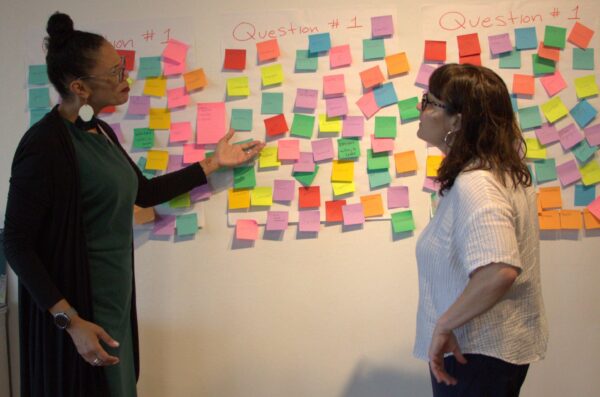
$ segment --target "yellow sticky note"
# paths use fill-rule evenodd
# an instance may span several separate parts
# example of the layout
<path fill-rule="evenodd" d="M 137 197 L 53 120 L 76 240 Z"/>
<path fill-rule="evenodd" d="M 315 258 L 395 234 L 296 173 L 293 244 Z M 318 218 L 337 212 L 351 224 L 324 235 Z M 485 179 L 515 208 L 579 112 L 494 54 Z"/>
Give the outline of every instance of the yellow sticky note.
<path fill-rule="evenodd" d="M 342 121 L 341 117 L 328 117 L 324 114 L 319 114 L 319 131 L 327 133 L 339 133 L 342 128 Z"/>
<path fill-rule="evenodd" d="M 150 108 L 149 115 L 149 129 L 170 129 L 171 125 L 171 117 L 169 109 L 157 108 Z"/>
<path fill-rule="evenodd" d="M 272 206 L 272 200 L 273 192 L 272 187 L 257 187 L 252 189 L 250 193 L 251 197 L 251 206 Z"/>
<path fill-rule="evenodd" d="M 332 184 L 332 188 L 335 196 L 345 195 L 346 194 L 353 193 L 355 190 L 355 183 L 353 182 L 331 182 Z"/>
<path fill-rule="evenodd" d="M 268 86 L 283 83 L 283 69 L 281 64 L 276 64 L 269 66 L 265 66 L 261 68 L 261 74 L 262 82 L 263 86 Z"/>
<path fill-rule="evenodd" d="M 582 177 L 583 184 L 587 186 L 595 184 L 600 182 L 600 166 L 594 159 L 579 169 Z"/>
<path fill-rule="evenodd" d="M 276 167 L 280 167 L 281 163 L 278 158 L 278 149 L 275 145 L 274 147 L 264 147 L 261 151 L 259 155 L 259 167 L 261 168 Z"/>
<path fill-rule="evenodd" d="M 381 194 L 372 194 L 374 195 L 361 196 L 360 199 L 361 203 L 363 206 L 363 213 L 365 217 L 373 217 L 382 216 L 384 212 L 383 203 L 382 199 Z"/>
<path fill-rule="evenodd" d="M 232 78 L 227 79 L 227 96 L 249 96 L 250 92 L 248 78 L 247 76 L 238 77 Z"/>
<path fill-rule="evenodd" d="M 228 209 L 244 209 L 250 207 L 250 191 L 245 189 L 243 190 L 235 190 L 232 188 L 228 190 Z"/>
<path fill-rule="evenodd" d="M 541 109 L 544 114 L 549 122 L 553 123 L 558 120 L 567 115 L 569 111 L 568 110 L 560 98 L 557 96 L 541 105 Z"/>
<path fill-rule="evenodd" d="M 585 98 L 599 94 L 599 90 L 595 80 L 595 75 L 592 74 L 587 76 L 581 77 L 574 80 L 576 92 L 577 97 L 580 99 Z"/>
<path fill-rule="evenodd" d="M 166 93 L 167 82 L 166 78 L 160 77 L 154 78 L 146 78 L 145 85 L 143 90 L 143 94 L 146 95 L 158 97 L 163 97 Z"/>
<path fill-rule="evenodd" d="M 147 156 L 147 161 L 145 167 L 148 170 L 158 170 L 163 171 L 167 169 L 169 156 L 169 152 L 161 150 L 149 150 Z"/>
<path fill-rule="evenodd" d="M 410 151 L 394 153 L 396 172 L 399 173 L 404 173 L 416 171 L 418 166 L 416 157 L 414 149 Z"/>
<path fill-rule="evenodd" d="M 556 210 L 551 211 L 543 211 L 538 214 L 539 222 L 539 226 L 541 230 L 560 230 L 561 226 L 560 219 L 560 211 Z"/>
<path fill-rule="evenodd" d="M 444 158 L 444 156 L 438 155 L 431 155 L 427 157 L 426 164 L 426 176 L 429 177 L 436 177 L 438 173 L 437 172 Z"/>
<path fill-rule="evenodd" d="M 546 159 L 547 155 L 546 148 L 541 145 L 537 138 L 525 138 L 527 152 L 526 154 L 526 158 L 531 159 Z"/>
<path fill-rule="evenodd" d="M 340 182 L 350 182 L 354 181 L 354 161 L 346 161 L 334 160 L 332 167 L 331 181 Z"/>

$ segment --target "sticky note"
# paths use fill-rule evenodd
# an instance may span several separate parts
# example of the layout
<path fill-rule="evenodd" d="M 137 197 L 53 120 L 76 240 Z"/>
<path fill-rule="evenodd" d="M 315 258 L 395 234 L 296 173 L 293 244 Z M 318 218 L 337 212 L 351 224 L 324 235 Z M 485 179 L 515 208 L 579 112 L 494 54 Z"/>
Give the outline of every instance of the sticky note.
<path fill-rule="evenodd" d="M 279 160 L 295 160 L 299 159 L 300 154 L 299 149 L 299 141 L 296 139 L 283 139 L 278 141 L 278 154 Z"/>
<path fill-rule="evenodd" d="M 407 211 L 402 211 L 391 214 L 392 229 L 394 233 L 409 232 L 415 230 L 415 225 L 413 217 L 412 210 L 405 210 Z"/>
<path fill-rule="evenodd" d="M 374 134 L 372 134 L 371 137 L 371 147 L 373 151 L 377 153 L 385 151 L 393 151 L 394 149 L 394 139 L 386 138 L 375 138 Z"/>
<path fill-rule="evenodd" d="M 600 216 L 596 216 L 591 213 L 588 209 L 584 209 L 583 211 L 585 228 L 589 230 L 594 229 L 600 229 Z"/>
<path fill-rule="evenodd" d="M 594 33 L 593 30 L 584 25 L 579 22 L 575 22 L 575 23 L 571 30 L 567 39 L 571 43 L 576 45 L 581 48 L 587 48 Z"/>
<path fill-rule="evenodd" d="M 315 167 L 313 172 L 293 172 L 293 177 L 304 186 L 310 186 L 313 182 L 319 169 L 319 166 L 315 164 Z"/>
<path fill-rule="evenodd" d="M 338 182 L 350 182 L 354 181 L 354 161 L 338 160 L 334 160 L 332 166 L 331 181 Z"/>
<path fill-rule="evenodd" d="M 378 37 L 387 37 L 393 35 L 394 31 L 392 15 L 388 15 L 382 16 L 371 17 L 371 36 L 375 38 Z"/>
<path fill-rule="evenodd" d="M 569 111 L 566 107 L 562 101 L 559 96 L 555 96 L 555 97 L 541 105 L 541 109 L 547 119 L 551 124 L 562 118 L 568 115 Z"/>
<path fill-rule="evenodd" d="M 578 181 L 581 179 L 581 175 L 575 160 L 570 160 L 557 166 L 556 169 L 557 172 L 562 185 L 566 186 Z"/>
<path fill-rule="evenodd" d="M 197 104 L 196 142 L 199 144 L 215 144 L 226 134 L 226 117 L 225 102 L 205 102 Z"/>
<path fill-rule="evenodd" d="M 150 107 L 150 97 L 146 96 L 130 96 L 129 101 L 128 107 L 127 114 L 132 115 L 148 115 Z"/>
<path fill-rule="evenodd" d="M 340 133 L 342 124 L 340 117 L 327 117 L 327 115 L 321 114 L 319 117 L 319 131 L 323 133 Z"/>
<path fill-rule="evenodd" d="M 519 50 L 536 49 L 538 41 L 535 27 L 530 27 L 526 28 L 515 28 L 515 39 L 516 49 Z"/>
<path fill-rule="evenodd" d="M 368 172 L 369 185 L 371 189 L 375 189 L 380 187 L 389 185 L 391 181 L 391 178 L 389 174 L 388 170 L 377 170 Z"/>
<path fill-rule="evenodd" d="M 259 62 L 263 62 L 277 59 L 280 55 L 280 50 L 277 39 L 270 39 L 260 42 L 256 43 L 257 54 Z"/>
<path fill-rule="evenodd" d="M 358 140 L 353 138 L 341 138 L 337 140 L 338 148 L 338 159 L 342 160 L 357 159 L 360 155 L 360 145 Z"/>
<path fill-rule="evenodd" d="M 375 119 L 375 138 L 395 138 L 397 134 L 397 130 L 396 117 L 394 116 L 376 116 Z"/>
<path fill-rule="evenodd" d="M 317 54 L 311 55 L 308 50 L 296 50 L 295 70 L 301 72 L 315 72 L 318 68 L 318 59 Z"/>
<path fill-rule="evenodd" d="M 565 48 L 566 42 L 566 28 L 558 27 L 559 26 L 545 25 L 544 43 L 545 45 L 562 49 Z"/>
<path fill-rule="evenodd" d="M 415 83 L 418 86 L 420 86 L 424 88 L 428 88 L 429 83 L 429 79 L 431 75 L 435 69 L 435 67 L 427 64 L 422 64 L 419 69 Z"/>
<path fill-rule="evenodd" d="M 478 34 L 476 33 L 470 33 L 472 34 L 459 35 L 457 38 L 459 52 L 459 56 L 463 57 L 466 56 L 477 55 L 481 54 L 481 49 L 479 41 Z"/>
<path fill-rule="evenodd" d="M 153 56 L 149 57 L 140 57 L 139 62 L 136 79 L 145 79 L 151 77 L 160 77 L 162 73 L 161 60 L 161 56 Z"/>
<path fill-rule="evenodd" d="M 379 111 L 379 107 L 376 102 L 374 93 L 371 91 L 363 95 L 356 103 L 359 108 L 362 112 L 366 118 L 369 118 Z"/>
<path fill-rule="evenodd" d="M 512 92 L 515 94 L 519 94 L 533 96 L 534 94 L 534 76 L 531 75 L 515 74 L 513 76 L 513 81 Z"/>
<path fill-rule="evenodd" d="M 547 93 L 551 97 L 553 96 L 568 86 L 558 70 L 554 73 L 546 76 L 541 77 L 540 81 Z"/>
<path fill-rule="evenodd" d="M 476 55 L 463 56 L 459 57 L 459 64 L 469 64 L 473 65 L 480 66 L 482 65 L 481 58 L 480 54 L 474 54 Z"/>
<path fill-rule="evenodd" d="M 149 128 L 154 129 L 169 129 L 171 125 L 171 115 L 169 109 L 157 108 L 150 108 L 149 115 Z"/>
<path fill-rule="evenodd" d="M 415 96 L 416 97 L 409 98 L 402 100 L 398 101 L 398 105 L 400 116 L 401 122 L 403 123 L 415 120 L 419 118 L 420 114 L 419 110 L 416 108 L 419 102 L 419 98 Z"/>
<path fill-rule="evenodd" d="M 360 72 L 360 77 L 364 88 L 371 88 L 380 84 L 384 82 L 385 79 L 378 65 Z"/>
<path fill-rule="evenodd" d="M 580 132 L 573 122 L 565 127 L 558 131 L 559 138 L 562 146 L 565 150 L 569 150 L 580 142 L 584 139 Z"/>
<path fill-rule="evenodd" d="M 183 155 L 178 155 L 172 154 L 169 156 L 169 160 L 167 168 L 167 173 L 173 172 L 179 170 L 184 167 L 183 166 Z"/>
<path fill-rule="evenodd" d="M 600 145 L 600 124 L 596 124 L 596 125 L 585 128 L 584 131 L 587 140 L 590 146 L 596 146 Z"/>
<path fill-rule="evenodd" d="M 407 186 L 395 186 L 387 188 L 387 209 L 402 208 L 409 208 L 409 192 Z"/>
<path fill-rule="evenodd" d="M 205 158 L 205 152 L 204 148 L 195 144 L 191 143 L 192 144 L 185 144 L 183 151 L 183 160 L 182 160 L 184 164 L 190 164 L 201 161 Z"/>
<path fill-rule="evenodd" d="M 538 106 L 529 106 L 531 107 L 522 108 L 518 110 L 520 125 L 521 129 L 524 130 L 540 127 L 542 123 L 540 112 Z"/>
<path fill-rule="evenodd" d="M 497 55 L 509 52 L 513 50 L 513 47 L 508 33 L 503 33 L 505 34 L 489 35 L 488 39 L 490 51 L 492 55 Z"/>
<path fill-rule="evenodd" d="M 154 130 L 147 128 L 135 128 L 134 131 L 133 148 L 138 149 L 148 149 L 154 147 Z"/>
<path fill-rule="evenodd" d="M 539 46 L 537 54 L 539 57 L 557 62 L 560 60 L 560 48 L 550 47 L 541 42 Z"/>
<path fill-rule="evenodd" d="M 189 192 L 186 192 L 174 198 L 169 201 L 169 207 L 174 208 L 189 208 L 191 205 L 191 198 Z"/>
<path fill-rule="evenodd" d="M 540 204 L 543 210 L 551 208 L 562 208 L 562 200 L 560 187 L 545 187 L 543 188 L 539 188 L 539 196 Z"/>
<path fill-rule="evenodd" d="M 577 97 L 580 99 L 585 98 L 592 96 L 598 95 L 599 93 L 594 74 L 589 75 L 574 79 L 574 81 Z"/>
<path fill-rule="evenodd" d="M 384 212 L 382 199 L 381 194 L 374 194 L 370 195 L 361 196 L 360 200 L 363 207 L 363 211 L 365 218 L 370 217 L 375 217 L 382 216 Z"/>
<path fill-rule="evenodd" d="M 273 201 L 272 196 L 273 196 L 272 187 L 256 187 L 250 191 L 251 197 L 251 206 L 271 206 Z"/>
<path fill-rule="evenodd" d="M 256 185 L 256 178 L 255 171 L 253 166 L 242 166 L 233 168 L 233 185 L 234 189 L 239 189 L 254 188 Z"/>
<path fill-rule="evenodd" d="M 233 70 L 243 71 L 246 66 L 246 49 L 225 49 L 225 55 L 223 67 L 224 69 Z M 261 54 L 259 52 L 259 60 Z"/>
<path fill-rule="evenodd" d="M 155 77 L 146 79 L 143 91 L 143 94 L 148 96 L 161 97 L 165 96 L 166 92 L 167 82 L 166 78 L 160 77 Z"/>
<path fill-rule="evenodd" d="M 352 58 L 350 50 L 350 46 L 347 44 L 345 45 L 336 46 L 330 48 L 329 54 L 330 68 L 337 68 L 351 65 L 352 61 Z"/>
<path fill-rule="evenodd" d="M 333 200 L 325 202 L 326 212 L 326 221 L 331 223 L 336 222 L 343 222 L 343 216 L 342 207 L 346 205 L 346 200 Z"/>
<path fill-rule="evenodd" d="M 320 186 L 303 186 L 298 188 L 298 205 L 300 209 L 305 208 L 318 208 L 320 205 Z"/>
<path fill-rule="evenodd" d="M 168 76 L 179 75 L 185 72 L 186 68 L 186 64 L 184 63 L 176 64 L 174 63 L 164 62 L 164 67 L 163 74 L 164 76 Z"/>
<path fill-rule="evenodd" d="M 191 199 L 192 202 L 196 202 L 209 199 L 212 195 L 212 189 L 209 183 L 202 185 L 201 185 L 194 188 L 190 191 L 190 195 Z"/>
<path fill-rule="evenodd" d="M 298 230 L 301 232 L 308 232 L 315 233 L 320 230 L 320 210 L 311 210 L 309 211 L 303 211 L 299 212 L 299 217 Z"/>
<path fill-rule="evenodd" d="M 595 161 L 591 161 L 586 164 L 580 168 L 580 172 L 582 177 L 582 181 L 584 185 L 589 186 L 600 182 L 600 165 Z"/>
<path fill-rule="evenodd" d="M 274 136 L 283 134 L 289 130 L 284 114 L 280 114 L 278 115 L 264 119 L 264 123 L 267 136 Z"/>
<path fill-rule="evenodd" d="M 348 107 L 347 98 L 344 96 L 341 97 L 329 98 L 326 99 L 326 113 L 327 117 L 332 117 L 345 116 L 348 112 Z"/>
<path fill-rule="evenodd" d="M 364 117 L 360 116 L 347 116 L 343 119 L 342 132 L 342 137 L 347 138 L 355 137 L 359 138 L 364 135 Z"/>
<path fill-rule="evenodd" d="M 426 177 L 425 179 L 424 177 L 423 190 L 424 190 L 436 193 L 439 191 L 440 185 L 434 178 Z"/>
<path fill-rule="evenodd" d="M 499 55 L 499 68 L 504 69 L 521 69 L 521 54 L 520 50 L 513 49 L 512 51 L 503 53 Z"/>
<path fill-rule="evenodd" d="M 156 170 L 165 171 L 167 168 L 169 156 L 169 152 L 162 150 L 149 150 L 147 156 L 147 160 L 145 168 L 149 170 Z"/>
<path fill-rule="evenodd" d="M 296 94 L 295 105 L 294 103 L 295 108 L 310 110 L 314 110 L 317 106 L 318 94 L 318 90 L 310 89 L 304 89 L 298 88 Z"/>
<path fill-rule="evenodd" d="M 270 231 L 282 231 L 287 229 L 289 221 L 289 211 L 267 211 L 267 219 L 266 223 L 265 230 Z"/>
<path fill-rule="evenodd" d="M 300 152 L 299 158 L 294 164 L 293 168 L 293 172 L 314 172 L 316 165 L 313 157 L 313 153 L 309 152 Z"/>
<path fill-rule="evenodd" d="M 231 114 L 231 118 L 230 127 L 237 131 L 249 131 L 252 129 L 253 117 L 253 109 L 232 109 Z"/>
<path fill-rule="evenodd" d="M 572 55 L 573 60 L 572 67 L 575 70 L 595 70 L 594 55 L 594 48 L 583 49 L 579 48 L 573 48 Z"/>
<path fill-rule="evenodd" d="M 392 82 L 388 82 L 381 85 L 373 89 L 373 93 L 378 107 L 382 108 L 397 103 L 398 99 Z"/>
<path fill-rule="evenodd" d="M 417 162 L 416 156 L 414 150 L 396 153 L 395 152 L 394 156 L 396 172 L 400 174 L 416 171 L 418 167 Z"/>
<path fill-rule="evenodd" d="M 316 162 L 320 161 L 333 159 L 334 155 L 333 140 L 330 138 L 325 138 L 323 139 L 315 140 L 311 142 L 313 156 L 313 160 Z"/>
<path fill-rule="evenodd" d="M 424 57 L 424 61 L 429 62 L 446 62 L 446 41 L 425 40 Z"/>
<path fill-rule="evenodd" d="M 228 78 L 226 81 L 227 89 L 227 95 L 231 97 L 238 97 L 249 96 L 250 94 L 249 81 L 247 76 L 241 76 L 239 77 Z"/>
<path fill-rule="evenodd" d="M 301 137 L 307 138 L 311 138 L 313 133 L 315 117 L 314 116 L 299 114 L 294 114 L 291 130 L 291 135 Z"/>
<path fill-rule="evenodd" d="M 159 215 L 155 220 L 154 225 L 152 230 L 152 234 L 156 236 L 171 236 L 175 233 L 175 228 L 176 216 L 170 215 Z"/>
<path fill-rule="evenodd" d="M 355 183 L 353 182 L 331 182 L 332 188 L 335 197 L 336 196 L 340 196 L 352 193 L 355 191 Z"/>
<path fill-rule="evenodd" d="M 278 201 L 288 202 L 294 200 L 295 188 L 295 180 L 290 180 L 276 179 L 274 180 L 273 195 L 273 200 Z"/>
<path fill-rule="evenodd" d="M 119 142 L 122 143 L 124 142 L 124 139 L 121 126 L 120 123 L 113 123 L 108 125 L 110 126 L 110 127 L 116 135 Z"/>
<path fill-rule="evenodd" d="M 582 185 L 578 184 L 579 185 L 575 185 L 574 200 L 574 206 L 586 206 L 593 202 L 595 198 L 595 189 L 596 189 L 595 185 L 587 186 Z"/>
<path fill-rule="evenodd" d="M 345 93 L 345 79 L 343 74 L 337 74 L 335 75 L 329 75 L 323 77 L 323 93 L 324 97 L 340 96 Z"/>
<path fill-rule="evenodd" d="M 278 158 L 277 147 L 273 146 L 271 147 L 264 147 L 259 154 L 259 167 L 262 168 L 279 167 L 281 164 Z"/>
<path fill-rule="evenodd" d="M 250 207 L 250 191 L 245 189 L 243 190 L 235 190 L 232 188 L 228 190 L 228 209 L 232 210 L 233 209 L 244 209 Z"/>
<path fill-rule="evenodd" d="M 582 212 L 578 210 L 560 210 L 560 217 L 561 229 L 576 230 L 581 229 L 583 224 L 582 217 Z"/>
<path fill-rule="evenodd" d="M 444 156 L 438 155 L 428 155 L 426 161 L 426 176 L 429 177 L 436 177 L 437 175 L 438 168 L 440 167 L 442 162 L 444 158 Z"/>
<path fill-rule="evenodd" d="M 177 40 L 170 39 L 167 43 L 162 55 L 164 60 L 173 63 L 184 63 L 187 55 L 187 51 L 189 47 L 187 44 Z"/>
<path fill-rule="evenodd" d="M 200 68 L 183 74 L 186 89 L 189 93 L 203 88 L 206 86 L 206 77 L 204 71 Z"/>
<path fill-rule="evenodd" d="M 343 225 L 355 225 L 364 224 L 365 220 L 364 216 L 364 212 L 362 204 L 349 204 L 342 206 Z"/>
<path fill-rule="evenodd" d="M 243 240 L 254 241 L 258 239 L 259 231 L 258 224 L 256 220 L 250 219 L 238 219 L 236 222 L 236 239 Z"/>
<path fill-rule="evenodd" d="M 556 69 L 556 65 L 554 61 L 540 57 L 536 54 L 532 54 L 533 71 L 535 76 L 541 76 L 541 75 L 554 73 Z"/>
<path fill-rule="evenodd" d="M 531 159 L 544 159 L 547 157 L 546 152 L 546 148 L 540 145 L 540 142 L 535 138 L 525 138 L 526 146 L 526 158 Z"/>
<path fill-rule="evenodd" d="M 534 162 L 535 166 L 536 179 L 537 183 L 542 183 L 550 181 L 553 181 L 557 179 L 557 171 L 556 166 L 555 159 L 551 158 L 552 159 L 547 159 L 537 160 Z"/>
<path fill-rule="evenodd" d="M 363 39 L 363 61 L 366 61 L 382 59 L 385 57 L 385 48 L 383 39 Z"/>
<path fill-rule="evenodd" d="M 261 77 L 263 86 L 269 86 L 282 83 L 284 78 L 283 73 L 283 69 L 281 64 L 275 64 L 273 65 L 261 67 Z"/>
<path fill-rule="evenodd" d="M 560 230 L 560 211 L 543 211 L 538 213 L 539 225 L 541 230 Z"/>
<path fill-rule="evenodd" d="M 600 199 L 595 199 L 594 201 L 587 206 L 587 210 L 593 214 L 599 221 L 600 219 Z"/>
<path fill-rule="evenodd" d="M 33 88 L 29 89 L 29 108 L 32 109 L 46 108 L 50 107 L 50 102 L 49 87 L 43 87 L 41 88 Z"/>
<path fill-rule="evenodd" d="M 581 142 L 576 145 L 571 149 L 577 160 L 582 164 L 584 164 L 592 158 L 598 149 L 596 146 L 590 146 L 586 140 L 582 140 Z"/>
<path fill-rule="evenodd" d="M 367 171 L 382 170 L 389 170 L 389 157 L 388 152 L 373 153 L 372 149 L 367 149 Z"/>
<path fill-rule="evenodd" d="M 387 69 L 388 77 L 394 76 L 402 74 L 408 73 L 410 69 L 408 58 L 405 52 L 402 52 L 394 54 L 385 57 L 385 60 Z"/>
<path fill-rule="evenodd" d="M 167 90 L 167 106 L 169 109 L 173 109 L 187 106 L 190 102 L 190 97 L 186 91 L 185 87 L 181 86 L 183 87 L 179 87 Z"/>
<path fill-rule="evenodd" d="M 582 100 L 570 110 L 570 114 L 575 120 L 580 128 L 586 127 L 596 116 L 598 112 L 587 100 Z"/>
<path fill-rule="evenodd" d="M 263 92 L 262 95 L 261 114 L 279 114 L 283 113 L 283 93 L 279 92 Z"/>
<path fill-rule="evenodd" d="M 47 67 L 44 63 L 40 65 L 29 65 L 28 70 L 28 85 L 44 85 L 49 84 L 49 80 L 47 74 Z"/>
<path fill-rule="evenodd" d="M 315 34 L 312 34 L 308 36 L 309 42 L 309 47 L 308 49 L 310 54 L 313 54 L 328 51 L 331 47 L 331 39 L 329 33 L 319 33 Z"/>
<path fill-rule="evenodd" d="M 197 232 L 198 228 L 198 222 L 196 213 L 189 213 L 191 214 L 176 215 L 176 225 L 175 227 L 177 236 L 184 236 L 193 235 Z"/>

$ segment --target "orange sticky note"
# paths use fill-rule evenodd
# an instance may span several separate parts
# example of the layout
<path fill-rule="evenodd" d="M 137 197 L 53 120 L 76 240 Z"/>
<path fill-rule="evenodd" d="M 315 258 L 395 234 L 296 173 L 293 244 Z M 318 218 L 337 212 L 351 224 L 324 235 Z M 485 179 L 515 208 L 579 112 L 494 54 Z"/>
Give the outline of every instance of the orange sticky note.
<path fill-rule="evenodd" d="M 542 212 L 542 210 L 543 210 L 541 205 L 540 194 L 538 193 L 536 193 L 536 200 L 537 210 L 538 214 Z"/>
<path fill-rule="evenodd" d="M 513 85 L 512 90 L 514 94 L 530 95 L 533 96 L 535 88 L 534 81 L 535 83 L 534 76 L 531 75 L 515 74 L 513 76 Z"/>
<path fill-rule="evenodd" d="M 426 40 L 425 45 L 424 60 L 431 62 L 446 62 L 446 41 L 442 41 Z"/>
<path fill-rule="evenodd" d="M 320 186 L 309 186 L 305 187 L 299 187 L 299 208 L 318 208 L 320 205 Z"/>
<path fill-rule="evenodd" d="M 560 59 L 560 49 L 552 47 L 545 46 L 543 42 L 542 40 L 538 48 L 538 55 L 539 57 L 555 61 L 559 61 Z"/>
<path fill-rule="evenodd" d="M 257 52 L 258 54 L 258 58 L 259 62 L 262 62 L 270 60 L 276 59 L 280 56 L 280 51 L 277 39 L 267 40 L 262 42 L 256 43 Z"/>
<path fill-rule="evenodd" d="M 585 228 L 586 229 L 590 230 L 591 229 L 600 229 L 600 218 L 596 218 L 588 209 L 584 209 L 583 212 Z"/>
<path fill-rule="evenodd" d="M 360 77 L 364 88 L 371 88 L 380 84 L 386 81 L 378 65 L 360 72 Z"/>
<path fill-rule="evenodd" d="M 250 191 L 246 189 L 240 190 L 235 190 L 231 187 L 228 191 L 228 209 L 244 209 L 250 207 Z"/>
<path fill-rule="evenodd" d="M 561 226 L 560 219 L 560 211 L 556 210 L 551 211 L 543 211 L 538 214 L 539 222 L 539 226 L 541 230 L 560 230 Z"/>
<path fill-rule="evenodd" d="M 134 223 L 138 225 L 145 224 L 154 221 L 156 216 L 155 212 L 153 207 L 144 208 L 140 207 L 134 205 Z"/>
<path fill-rule="evenodd" d="M 201 68 L 183 74 L 186 90 L 190 92 L 206 87 L 206 77 L 204 72 L 202 68 Z"/>
<path fill-rule="evenodd" d="M 281 135 L 288 131 L 288 126 L 284 114 L 280 114 L 263 120 L 264 122 L 266 130 L 266 134 L 269 136 Z"/>
<path fill-rule="evenodd" d="M 395 153 L 394 155 L 396 170 L 398 174 L 416 171 L 418 167 L 415 153 L 414 149 L 410 151 Z"/>
<path fill-rule="evenodd" d="M 385 60 L 387 68 L 388 76 L 393 76 L 409 72 L 410 68 L 407 56 L 405 52 L 395 54 L 385 57 Z"/>
<path fill-rule="evenodd" d="M 582 228 L 582 212 L 578 210 L 560 210 L 560 223 L 562 229 L 574 230 L 578 230 Z"/>
<path fill-rule="evenodd" d="M 365 217 L 373 217 L 382 216 L 384 212 L 382 199 L 381 194 L 375 194 L 369 195 L 359 197 L 362 205 L 363 205 L 363 213 Z"/>
<path fill-rule="evenodd" d="M 539 193 L 540 203 L 543 211 L 550 208 L 562 208 L 562 199 L 561 194 L 560 187 L 545 187 L 543 188 L 539 188 Z"/>
<path fill-rule="evenodd" d="M 343 216 L 342 207 L 346 205 L 346 200 L 334 200 L 332 201 L 326 201 L 325 205 L 326 207 L 326 222 L 343 222 Z"/>
<path fill-rule="evenodd" d="M 236 223 L 236 238 L 239 240 L 258 240 L 259 230 L 256 220 L 250 219 L 238 219 Z"/>
<path fill-rule="evenodd" d="M 462 35 L 457 36 L 457 39 L 459 51 L 459 56 L 464 57 L 481 54 L 481 49 L 479 41 L 478 34 L 473 32 L 472 34 L 468 34 Z"/>
<path fill-rule="evenodd" d="M 587 48 L 594 33 L 593 30 L 578 22 L 576 22 L 568 36 L 568 41 L 576 45 L 581 48 Z"/>

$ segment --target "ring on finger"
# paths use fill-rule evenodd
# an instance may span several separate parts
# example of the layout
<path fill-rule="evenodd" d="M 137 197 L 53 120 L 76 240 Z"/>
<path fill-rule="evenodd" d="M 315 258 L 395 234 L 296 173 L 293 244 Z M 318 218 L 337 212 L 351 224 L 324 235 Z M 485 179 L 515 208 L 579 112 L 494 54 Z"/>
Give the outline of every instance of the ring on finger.
<path fill-rule="evenodd" d="M 103 361 L 98 357 L 97 357 L 92 361 L 92 365 L 95 366 L 97 366 L 103 363 Z"/>

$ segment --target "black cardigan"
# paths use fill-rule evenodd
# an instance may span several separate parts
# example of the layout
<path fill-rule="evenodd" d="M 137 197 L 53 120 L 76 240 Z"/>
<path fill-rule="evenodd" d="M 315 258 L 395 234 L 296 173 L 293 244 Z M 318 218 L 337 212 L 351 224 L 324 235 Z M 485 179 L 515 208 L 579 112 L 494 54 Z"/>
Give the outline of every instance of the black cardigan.
<path fill-rule="evenodd" d="M 13 160 L 6 212 L 4 244 L 8 262 L 19 278 L 20 361 L 21 397 L 103 397 L 108 395 L 106 380 L 101 368 L 91 366 L 80 357 L 68 333 L 57 329 L 48 309 L 64 297 L 76 309 L 82 318 L 94 322 L 90 286 L 90 272 L 83 223 L 78 163 L 70 134 L 56 107 L 28 130 L 19 143 Z M 150 207 L 166 201 L 208 181 L 200 165 L 196 163 L 176 172 L 147 180 L 120 145 L 112 129 L 104 122 L 100 121 L 100 125 L 129 161 L 138 178 L 137 206 Z M 135 285 L 133 285 L 131 315 L 136 373 L 139 377 L 139 358 L 135 295 Z"/>

